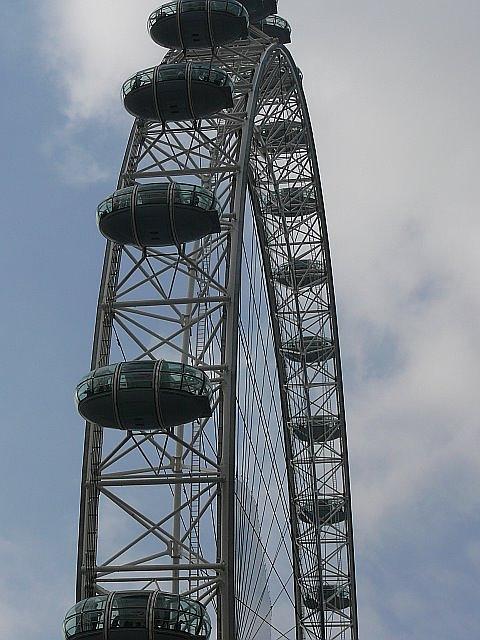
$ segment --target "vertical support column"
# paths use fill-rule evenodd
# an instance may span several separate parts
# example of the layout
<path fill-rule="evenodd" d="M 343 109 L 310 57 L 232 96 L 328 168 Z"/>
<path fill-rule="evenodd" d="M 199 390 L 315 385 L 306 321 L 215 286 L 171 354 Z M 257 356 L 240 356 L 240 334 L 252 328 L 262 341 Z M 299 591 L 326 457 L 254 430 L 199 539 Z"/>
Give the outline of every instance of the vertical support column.
<path fill-rule="evenodd" d="M 77 585 L 76 589 L 77 601 L 95 595 L 98 516 L 99 492 L 98 483 L 103 442 L 103 433 L 101 427 L 88 423 L 86 427 L 85 436 L 80 505 L 79 534 L 77 562 Z M 113 320 L 107 308 L 114 300 L 121 254 L 121 248 L 109 242 L 106 249 L 97 313 L 94 342 L 91 364 L 92 369 L 107 364 L 110 347 Z"/>
<path fill-rule="evenodd" d="M 97 552 L 99 492 L 98 484 L 103 443 L 103 430 L 96 425 L 87 424 L 85 433 L 80 504 L 77 561 L 76 594 L 77 601 L 93 596 L 96 591 L 96 556 Z M 109 357 L 113 322 L 113 318 L 109 307 L 115 300 L 117 284 L 122 252 L 121 247 L 108 242 L 106 247 L 97 307 L 91 364 L 91 368 L 106 365 Z M 142 137 L 142 122 L 136 121 L 131 130 L 123 161 L 119 179 L 117 185 L 118 189 L 125 186 L 125 174 L 132 171 L 137 163 Z"/>
<path fill-rule="evenodd" d="M 221 462 L 224 479 L 220 500 L 220 516 L 219 555 L 225 565 L 222 595 L 220 601 L 220 613 L 221 627 L 219 631 L 219 640 L 233 640 L 236 636 L 235 567 L 235 505 L 236 445 L 238 338 L 241 295 L 242 249 L 244 229 L 246 197 L 250 151 L 254 122 L 255 106 L 257 91 L 250 92 L 246 98 L 246 117 L 240 133 L 239 170 L 235 179 L 235 194 L 233 200 L 233 216 L 231 234 L 230 268 L 227 294 L 230 301 L 227 310 L 225 333 L 225 360 L 226 370 L 223 395 L 223 409 L 222 458 Z"/>
<path fill-rule="evenodd" d="M 183 323 L 184 329 L 182 347 L 182 364 L 188 364 L 188 359 L 190 336 L 190 324 L 192 316 L 194 288 L 196 279 L 196 274 L 194 266 L 192 264 L 189 268 L 189 276 L 187 296 L 189 302 L 187 303 L 186 312 L 183 317 Z M 180 550 L 179 543 L 181 535 L 181 513 L 180 508 L 182 501 L 182 483 L 176 483 L 174 487 L 174 496 L 173 507 L 175 514 L 173 520 L 173 527 L 172 534 L 173 538 L 172 551 L 172 561 L 174 565 L 180 563 Z M 182 443 L 177 440 L 173 473 L 183 474 L 183 456 L 185 449 Z M 180 590 L 180 575 L 178 570 L 174 570 L 172 574 L 172 593 L 179 594 Z M 184 433 L 185 429 L 184 425 L 180 425 L 177 429 L 177 436 L 180 441 L 184 441 Z M 200 245 L 199 241 L 195 241 L 194 248 L 197 252 Z"/>

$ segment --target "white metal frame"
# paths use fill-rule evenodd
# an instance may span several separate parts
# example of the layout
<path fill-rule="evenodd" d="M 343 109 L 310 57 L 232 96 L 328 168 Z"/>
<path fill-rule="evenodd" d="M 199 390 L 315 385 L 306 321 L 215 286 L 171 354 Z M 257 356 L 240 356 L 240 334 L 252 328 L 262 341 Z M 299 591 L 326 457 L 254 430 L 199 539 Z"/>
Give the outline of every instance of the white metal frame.
<path fill-rule="evenodd" d="M 136 121 L 130 137 L 118 184 L 119 188 L 144 181 L 178 181 L 199 183 L 214 189 L 223 209 L 221 232 L 194 244 L 161 250 L 139 250 L 107 243 L 99 298 L 91 368 L 102 366 L 118 357 L 136 359 L 168 356 L 205 369 L 214 385 L 214 417 L 164 433 L 104 432 L 99 426 L 87 424 L 85 442 L 80 513 L 77 596 L 78 600 L 120 587 L 167 588 L 216 607 L 218 638 L 261 637 L 261 624 L 238 631 L 244 607 L 238 596 L 238 503 L 246 500 L 251 511 L 255 499 L 238 489 L 237 452 L 238 396 L 243 393 L 238 369 L 242 279 L 245 275 L 244 234 L 247 186 L 251 199 L 269 311 L 264 320 L 272 336 L 282 426 L 287 510 L 285 526 L 291 550 L 293 632 L 296 637 L 358 640 L 348 461 L 339 346 L 332 275 L 320 180 L 308 112 L 296 66 L 287 50 L 252 27 L 250 39 L 213 51 L 169 52 L 164 61 L 205 60 L 228 71 L 235 84 L 233 110 L 200 122 L 157 123 Z M 324 265 L 327 278 L 313 288 L 291 289 L 277 283 L 272 274 L 283 263 L 306 256 Z M 339 418 L 342 437 L 323 444 L 303 443 L 292 435 L 292 424 L 298 417 L 328 414 Z M 334 356 L 329 361 L 312 367 L 302 355 L 298 363 L 285 358 L 285 343 L 295 337 L 304 348 L 305 334 L 324 336 L 334 343 Z M 305 608 L 305 595 L 325 581 L 348 589 L 352 605 L 345 610 Z M 316 193 L 317 208 L 294 217 L 283 216 L 282 187 L 306 185 Z M 98 545 L 109 519 L 100 509 L 101 501 L 119 511 L 141 531 L 112 523 L 109 557 L 97 565 Z M 317 500 L 321 496 L 342 499 L 347 511 L 346 522 L 332 526 L 321 525 Z M 259 133 L 265 123 L 301 122 L 301 134 L 291 139 L 288 123 L 281 139 L 267 140 Z M 316 506 L 315 523 L 307 525 L 298 518 L 299 503 L 308 497 Z M 289 638 L 292 634 L 271 625 L 275 636 Z M 247 613 L 269 624 L 270 618 L 259 611 Z M 277 518 L 273 503 L 271 519 Z"/>

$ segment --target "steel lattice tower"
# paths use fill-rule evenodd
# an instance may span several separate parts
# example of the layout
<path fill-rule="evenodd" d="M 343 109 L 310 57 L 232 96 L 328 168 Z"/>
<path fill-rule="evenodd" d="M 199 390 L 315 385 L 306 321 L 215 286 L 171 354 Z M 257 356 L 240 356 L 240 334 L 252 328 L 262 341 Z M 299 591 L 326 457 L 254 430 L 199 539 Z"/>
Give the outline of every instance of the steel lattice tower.
<path fill-rule="evenodd" d="M 66 615 L 66 638 L 149 640 L 159 637 L 206 639 L 211 631 L 224 640 L 284 639 L 358 640 L 350 486 L 343 389 L 333 279 L 320 178 L 302 77 L 285 45 L 290 41 L 290 29 L 269 0 L 181 0 L 169 3 L 150 16 L 149 29 L 154 40 L 170 48 L 160 65 L 138 73 L 124 85 L 124 104 L 135 117 L 115 193 L 98 206 L 98 224 L 107 241 L 99 296 L 90 373 L 77 388 L 79 410 L 87 419 L 82 477 L 77 576 L 77 605 Z"/>

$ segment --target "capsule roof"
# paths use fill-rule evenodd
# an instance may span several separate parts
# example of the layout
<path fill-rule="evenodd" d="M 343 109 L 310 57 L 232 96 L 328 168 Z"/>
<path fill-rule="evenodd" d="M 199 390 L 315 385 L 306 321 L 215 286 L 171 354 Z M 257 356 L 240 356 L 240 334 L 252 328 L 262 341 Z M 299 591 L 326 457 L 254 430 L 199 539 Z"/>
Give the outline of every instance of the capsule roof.
<path fill-rule="evenodd" d="M 66 613 L 63 630 L 65 640 L 145 640 L 149 638 L 157 640 L 164 638 L 174 640 L 185 640 L 189 637 L 193 640 L 208 640 L 211 633 L 211 622 L 205 607 L 201 604 L 186 597 L 155 591 L 123 591 L 93 597 L 79 602 Z"/>
<path fill-rule="evenodd" d="M 269 16 L 258 23 L 258 27 L 267 35 L 272 38 L 277 39 L 282 44 L 289 44 L 291 41 L 291 28 L 288 22 L 283 18 L 277 15 Z"/>
<path fill-rule="evenodd" d="M 79 413 L 88 421 L 105 427 L 129 430 L 139 430 L 166 429 L 212 415 L 211 404 L 213 389 L 205 373 L 199 369 L 183 364 L 160 360 L 158 361 L 134 361 L 110 365 L 92 371 L 80 381 L 76 391 L 76 400 Z"/>
<path fill-rule="evenodd" d="M 248 36 L 249 19 L 247 10 L 241 3 L 234 0 L 175 0 L 164 5 L 151 14 L 148 21 L 148 29 L 153 40 L 158 44 L 168 48 L 185 49 L 200 49 L 217 47 Z"/>
<path fill-rule="evenodd" d="M 200 239 L 207 235 L 219 232 L 221 209 L 212 191 L 201 186 L 183 183 L 165 183 L 139 184 L 116 191 L 99 205 L 97 212 L 97 223 L 102 234 L 114 243 L 144 247 L 178 246 L 185 243 Z"/>
<path fill-rule="evenodd" d="M 233 83 L 226 72 L 208 64 L 186 62 L 188 63 L 164 64 L 138 72 L 124 83 L 122 91 L 125 108 L 129 113 L 138 118 L 162 122 L 202 119 L 216 114 L 224 109 L 233 107 Z"/>

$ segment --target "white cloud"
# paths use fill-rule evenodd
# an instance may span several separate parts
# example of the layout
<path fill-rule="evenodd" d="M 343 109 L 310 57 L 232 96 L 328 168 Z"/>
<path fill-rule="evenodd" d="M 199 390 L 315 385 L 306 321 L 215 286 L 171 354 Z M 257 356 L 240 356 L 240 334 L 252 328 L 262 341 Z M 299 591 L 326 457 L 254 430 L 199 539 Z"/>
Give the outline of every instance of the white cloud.
<path fill-rule="evenodd" d="M 132 118 L 122 109 L 121 88 L 124 81 L 139 69 L 154 66 L 166 52 L 153 43 L 146 32 L 146 18 L 157 5 L 154 1 L 134 2 L 126 0 L 83 0 L 79 2 L 62 2 L 47 0 L 39 9 L 42 28 L 39 47 L 42 61 L 58 97 L 59 113 L 62 117 L 55 131 L 46 132 L 44 151 L 65 183 L 80 186 L 112 178 L 113 167 L 103 167 L 85 142 L 94 139 L 93 127 L 102 127 L 103 132 L 127 131 Z"/>
<path fill-rule="evenodd" d="M 123 82 L 139 69 L 153 66 L 163 55 L 162 50 L 151 41 L 146 31 L 146 21 L 149 13 L 157 7 L 157 3 L 149 1 L 132 2 L 128 0 L 83 0 L 79 2 L 61 2 L 49 0 L 43 10 L 44 33 L 43 46 L 43 58 L 65 99 L 62 109 L 70 121 L 76 122 L 91 119 L 106 121 L 117 119 L 122 112 L 120 93 Z"/>

